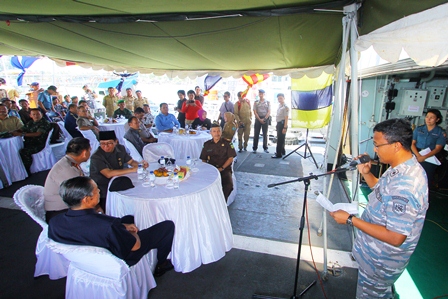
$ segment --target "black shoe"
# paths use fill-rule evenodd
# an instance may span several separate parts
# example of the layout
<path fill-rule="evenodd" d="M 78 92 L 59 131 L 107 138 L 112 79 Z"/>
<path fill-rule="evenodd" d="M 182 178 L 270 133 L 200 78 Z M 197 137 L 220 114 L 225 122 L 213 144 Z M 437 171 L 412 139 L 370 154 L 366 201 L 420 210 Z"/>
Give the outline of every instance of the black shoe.
<path fill-rule="evenodd" d="M 258 152 L 255 150 L 253 150 L 252 153 L 256 154 Z"/>
<path fill-rule="evenodd" d="M 243 153 L 241 152 L 244 150 L 240 149 L 238 151 L 239 153 Z"/>
<path fill-rule="evenodd" d="M 157 265 L 154 273 L 154 277 L 159 277 L 166 273 L 168 271 L 172 270 L 174 267 L 171 262 L 170 259 L 167 259 L 165 262 L 159 265 Z"/>
<path fill-rule="evenodd" d="M 269 153 L 269 152 L 266 148 L 264 151 L 265 153 Z"/>
<path fill-rule="evenodd" d="M 282 158 L 282 156 L 278 156 L 275 154 L 270 157 L 275 159 L 276 158 Z"/>
<path fill-rule="evenodd" d="M 247 148 L 242 149 L 245 151 L 247 151 Z"/>

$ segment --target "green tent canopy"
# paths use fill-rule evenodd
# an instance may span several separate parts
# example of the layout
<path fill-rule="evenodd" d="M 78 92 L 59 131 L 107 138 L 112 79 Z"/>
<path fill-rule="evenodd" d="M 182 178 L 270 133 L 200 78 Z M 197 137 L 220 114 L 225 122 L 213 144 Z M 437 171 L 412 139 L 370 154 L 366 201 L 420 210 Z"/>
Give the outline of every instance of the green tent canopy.
<path fill-rule="evenodd" d="M 2 0 L 0 8 L 0 55 L 47 56 L 59 62 L 70 61 L 81 65 L 120 71 L 124 70 L 145 72 L 186 74 L 213 73 L 239 74 L 250 71 L 273 71 L 282 74 L 305 68 L 334 66 L 338 62 L 341 48 L 343 7 L 353 1 L 296 0 L 202 1 L 135 1 L 107 0 L 73 1 L 69 0 L 47 1 L 15 0 Z M 393 1 L 375 0 L 364 0 L 359 11 L 359 33 L 364 34 L 410 14 L 424 10 L 446 2 L 441 0 L 397 0 Z"/>

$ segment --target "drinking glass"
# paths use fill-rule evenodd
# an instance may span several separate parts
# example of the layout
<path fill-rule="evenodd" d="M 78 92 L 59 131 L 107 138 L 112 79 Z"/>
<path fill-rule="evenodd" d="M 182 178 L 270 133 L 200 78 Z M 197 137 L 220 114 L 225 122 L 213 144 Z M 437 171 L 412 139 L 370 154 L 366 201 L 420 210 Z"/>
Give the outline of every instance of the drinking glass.
<path fill-rule="evenodd" d="M 196 166 L 197 162 L 198 162 L 198 158 L 193 158 L 191 171 L 194 172 L 200 171 L 199 170 Z"/>

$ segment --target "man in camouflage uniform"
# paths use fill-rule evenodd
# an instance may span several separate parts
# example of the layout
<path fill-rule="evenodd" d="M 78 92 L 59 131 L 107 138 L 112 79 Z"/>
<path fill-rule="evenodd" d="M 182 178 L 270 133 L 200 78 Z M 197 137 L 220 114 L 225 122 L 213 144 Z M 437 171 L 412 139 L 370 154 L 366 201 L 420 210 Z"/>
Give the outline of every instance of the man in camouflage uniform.
<path fill-rule="evenodd" d="M 234 114 L 238 124 L 238 144 L 239 152 L 242 152 L 242 150 L 247 151 L 247 146 L 249 138 L 251 128 L 252 110 L 251 112 L 250 102 L 246 99 L 242 99 L 242 92 L 238 92 L 237 96 L 238 98 L 238 102 L 234 104 Z M 244 136 L 244 144 L 243 141 L 243 134 Z"/>
<path fill-rule="evenodd" d="M 115 110 L 113 114 L 113 118 L 123 117 L 127 119 L 128 119 L 133 116 L 133 115 L 132 111 L 126 108 L 125 107 L 125 100 L 119 100 L 118 102 L 118 106 L 119 108 Z"/>
<path fill-rule="evenodd" d="M 405 119 L 390 119 L 377 124 L 374 128 L 374 148 L 382 163 L 390 164 L 390 168 L 378 180 L 370 171 L 372 163 L 359 164 L 358 169 L 363 176 L 366 182 L 373 190 L 369 196 L 369 202 L 360 219 L 341 210 L 329 214 L 339 223 L 342 224 L 346 223 L 357 228 L 355 241 L 352 253 L 359 265 L 357 291 L 356 298 L 393 298 L 392 285 L 399 277 L 407 265 L 411 255 L 415 249 L 421 234 L 428 205 L 428 193 L 427 180 L 423 169 L 411 152 L 412 136 L 412 130 L 410 125 Z"/>
<path fill-rule="evenodd" d="M 52 128 L 52 126 L 47 120 L 43 118 L 41 112 L 36 108 L 31 109 L 30 116 L 33 119 L 29 122 L 20 130 L 13 132 L 14 136 L 24 136 L 24 148 L 20 150 L 20 155 L 24 165 L 28 172 L 33 161 L 32 155 L 41 151 L 45 146 L 48 135 Z"/>
<path fill-rule="evenodd" d="M 205 142 L 201 153 L 200 158 L 202 161 L 215 166 L 220 172 L 221 176 L 221 181 L 224 195 L 226 203 L 229 196 L 233 189 L 232 170 L 232 166 L 233 160 L 236 155 L 236 152 L 234 148 L 232 143 L 225 140 L 220 137 L 222 136 L 221 127 L 217 124 L 213 124 L 211 128 L 210 133 L 213 138 Z"/>

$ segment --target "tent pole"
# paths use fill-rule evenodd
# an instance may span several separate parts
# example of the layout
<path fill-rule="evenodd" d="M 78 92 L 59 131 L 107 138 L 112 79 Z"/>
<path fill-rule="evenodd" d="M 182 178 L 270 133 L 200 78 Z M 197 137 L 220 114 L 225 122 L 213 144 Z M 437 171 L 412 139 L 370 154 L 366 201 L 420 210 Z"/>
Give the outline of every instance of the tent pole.
<path fill-rule="evenodd" d="M 344 86 L 345 82 L 345 69 L 348 38 L 350 31 L 350 19 L 348 16 L 344 16 L 342 20 L 343 31 L 342 42 L 342 52 L 338 70 L 338 75 L 336 79 L 335 90 L 335 98 L 333 108 L 333 115 L 329 130 L 329 134 L 328 139 L 331 139 L 332 132 L 334 132 L 334 126 L 339 125 L 341 122 L 342 116 L 344 109 L 343 105 L 345 97 L 345 90 Z M 323 270 L 322 275 L 324 280 L 326 281 L 328 273 L 328 258 L 327 227 L 327 212 L 323 208 L 323 215 L 320 227 L 318 231 L 318 235 L 321 235 L 323 230 Z M 336 169 L 338 158 L 339 148 L 341 147 L 343 130 L 340 130 L 340 132 L 336 148 L 335 147 L 336 153 L 334 158 L 332 170 Z M 328 186 L 324 182 L 324 193 L 328 199 L 330 196 L 331 190 L 334 178 L 334 174 L 330 176 Z M 330 142 L 327 142 L 326 151 L 328 157 Z M 328 163 L 325 160 L 325 165 Z"/>
<path fill-rule="evenodd" d="M 357 81 L 358 79 L 358 72 L 357 67 L 358 57 L 356 49 L 355 51 L 355 46 L 357 39 L 357 21 L 356 12 L 351 13 L 352 17 L 350 36 L 350 54 L 351 76 L 351 80 L 352 82 L 350 90 L 351 112 L 351 132 L 350 136 L 351 140 L 351 151 L 353 157 L 357 157 L 359 154 L 359 90 Z M 357 202 L 358 200 L 356 189 L 357 189 L 358 172 L 353 170 L 352 177 L 352 192 L 353 200 Z"/>

